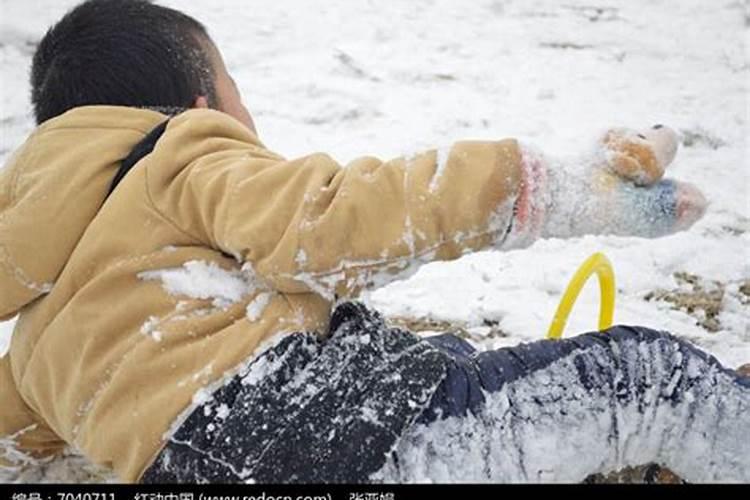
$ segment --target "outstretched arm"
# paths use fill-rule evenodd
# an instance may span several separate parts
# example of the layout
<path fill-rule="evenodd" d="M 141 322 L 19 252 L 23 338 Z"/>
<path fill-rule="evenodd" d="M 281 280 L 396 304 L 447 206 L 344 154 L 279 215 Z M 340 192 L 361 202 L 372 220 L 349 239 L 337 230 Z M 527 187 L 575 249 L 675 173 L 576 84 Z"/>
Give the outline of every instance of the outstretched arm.
<path fill-rule="evenodd" d="M 174 119 L 145 162 L 150 196 L 156 208 L 184 232 L 249 264 L 272 288 L 285 293 L 317 292 L 327 298 L 352 295 L 368 284 L 391 278 L 393 274 L 430 260 L 455 258 L 466 252 L 500 243 L 507 234 L 521 180 L 521 155 L 516 140 L 455 143 L 450 149 L 430 151 L 385 162 L 372 157 L 362 157 L 343 167 L 326 154 L 316 154 L 288 161 L 264 149 L 246 129 L 217 112 L 193 110 Z"/>
<path fill-rule="evenodd" d="M 369 285 L 381 283 L 406 269 L 433 260 L 453 259 L 464 253 L 492 246 L 500 248 L 522 245 L 544 235 L 569 236 L 591 232 L 614 232 L 618 234 L 653 235 L 651 227 L 625 224 L 626 214 L 617 212 L 638 205 L 639 200 L 654 197 L 656 187 L 635 187 L 635 174 L 599 165 L 579 174 L 566 170 L 555 171 L 551 164 L 514 140 L 456 143 L 450 148 L 384 162 L 367 156 L 342 167 L 327 155 L 319 154 L 288 161 L 263 149 L 249 131 L 211 111 L 191 111 L 174 120 L 149 159 L 149 189 L 156 207 L 184 231 L 252 265 L 255 271 L 275 289 L 285 293 L 315 292 L 325 297 L 350 296 Z M 614 202 L 610 218 L 597 225 L 574 223 L 561 227 L 555 222 L 588 203 L 584 219 Z M 622 197 L 599 192 L 598 179 L 603 176 Z M 677 203 L 677 190 L 669 203 Z"/>

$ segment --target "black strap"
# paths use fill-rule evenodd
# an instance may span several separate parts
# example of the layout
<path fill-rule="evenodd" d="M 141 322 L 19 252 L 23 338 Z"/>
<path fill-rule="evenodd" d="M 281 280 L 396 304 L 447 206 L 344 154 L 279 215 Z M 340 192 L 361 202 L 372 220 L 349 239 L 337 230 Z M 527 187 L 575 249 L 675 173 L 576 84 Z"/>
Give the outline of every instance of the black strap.
<path fill-rule="evenodd" d="M 118 185 L 124 178 L 129 171 L 145 156 L 152 152 L 157 142 L 164 132 L 170 120 L 166 120 L 148 133 L 132 150 L 122 162 L 111 184 L 107 197 L 109 197 Z"/>

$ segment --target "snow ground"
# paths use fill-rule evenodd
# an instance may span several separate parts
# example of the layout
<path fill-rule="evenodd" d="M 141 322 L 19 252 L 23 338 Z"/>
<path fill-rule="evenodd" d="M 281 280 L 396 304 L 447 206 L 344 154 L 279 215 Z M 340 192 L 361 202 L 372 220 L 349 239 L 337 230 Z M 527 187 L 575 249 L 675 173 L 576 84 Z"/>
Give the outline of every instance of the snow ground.
<path fill-rule="evenodd" d="M 641 127 L 664 122 L 683 133 L 684 145 L 670 174 L 700 186 L 711 203 L 706 217 L 688 232 L 657 240 L 603 237 L 540 241 L 525 251 L 483 252 L 451 262 L 426 265 L 412 278 L 375 291 L 367 299 L 389 316 L 445 320 L 465 326 L 478 346 L 488 348 L 542 338 L 561 294 L 576 266 L 594 251 L 603 251 L 615 265 L 618 291 L 615 321 L 665 329 L 696 342 L 731 367 L 750 362 L 750 300 L 739 289 L 750 277 L 750 149 L 748 122 L 750 3 L 746 0 L 663 0 L 659 1 L 569 0 L 421 0 L 408 2 L 257 0 L 250 9 L 242 0 L 176 0 L 164 1 L 204 21 L 220 48 L 246 99 L 265 144 L 288 157 L 324 150 L 343 162 L 365 154 L 389 157 L 447 144 L 458 139 L 491 139 L 511 136 L 530 140 L 550 155 L 585 151 L 599 132 L 611 125 Z M 34 42 L 76 0 L 0 1 L 0 162 L 4 163 L 33 126 L 29 113 L 27 73 Z M 686 272 L 725 285 L 717 333 L 698 326 L 696 316 L 671 309 L 667 302 L 643 300 L 651 290 L 679 288 L 675 272 Z M 593 281 L 583 292 L 565 333 L 595 329 L 599 295 Z M 57 469 L 28 479 L 64 480 L 67 476 Z M 0 353 L 10 337 L 10 323 L 0 324 Z M 507 336 L 486 336 L 489 321 Z"/>

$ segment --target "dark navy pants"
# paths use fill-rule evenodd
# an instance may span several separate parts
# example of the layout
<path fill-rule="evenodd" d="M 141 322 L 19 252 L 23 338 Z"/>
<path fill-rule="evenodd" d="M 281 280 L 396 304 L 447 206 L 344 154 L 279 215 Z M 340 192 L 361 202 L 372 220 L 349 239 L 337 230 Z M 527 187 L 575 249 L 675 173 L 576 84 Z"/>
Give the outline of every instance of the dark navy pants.
<path fill-rule="evenodd" d="M 571 481 L 617 466 L 661 462 L 696 480 L 750 480 L 750 380 L 722 367 L 717 360 L 686 342 L 661 331 L 623 326 L 559 341 L 543 341 L 479 353 L 466 342 L 450 334 L 422 339 L 407 331 L 387 327 L 379 314 L 358 303 L 344 303 L 335 309 L 327 339 L 310 333 L 291 334 L 267 349 L 207 401 L 192 411 L 141 478 L 143 482 L 278 482 L 459 481 Z M 715 462 L 701 467 L 701 458 Z"/>

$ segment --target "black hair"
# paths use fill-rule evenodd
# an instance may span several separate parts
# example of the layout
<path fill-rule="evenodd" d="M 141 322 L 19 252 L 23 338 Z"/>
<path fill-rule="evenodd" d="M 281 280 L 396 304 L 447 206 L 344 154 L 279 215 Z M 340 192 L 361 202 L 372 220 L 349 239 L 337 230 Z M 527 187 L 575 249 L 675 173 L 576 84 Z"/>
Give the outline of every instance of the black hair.
<path fill-rule="evenodd" d="M 87 0 L 74 8 L 48 30 L 36 49 L 31 68 L 31 99 L 38 124 L 78 106 L 91 105 L 116 105 L 136 107 L 192 107 L 197 96 L 206 95 L 210 107 L 216 107 L 215 77 L 209 54 L 211 42 L 205 27 L 198 21 L 179 11 L 154 4 L 149 0 Z"/>

